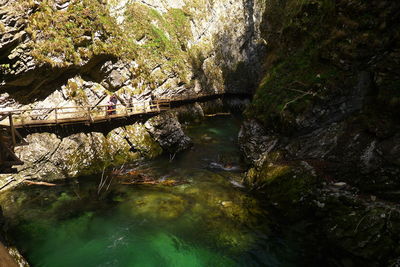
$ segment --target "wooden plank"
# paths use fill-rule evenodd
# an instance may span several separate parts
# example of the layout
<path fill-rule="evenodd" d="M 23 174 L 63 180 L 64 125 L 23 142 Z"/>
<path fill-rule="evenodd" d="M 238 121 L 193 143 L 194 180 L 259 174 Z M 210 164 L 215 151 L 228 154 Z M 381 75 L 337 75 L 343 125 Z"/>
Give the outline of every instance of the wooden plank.
<path fill-rule="evenodd" d="M 171 108 L 171 103 L 186 100 L 186 101 L 198 99 L 208 96 L 203 94 L 192 95 L 186 94 L 188 95 L 180 95 L 174 98 L 162 98 L 154 100 L 150 102 L 145 101 L 130 103 L 128 108 L 120 99 L 121 104 L 116 104 L 116 109 L 110 111 L 117 111 L 119 114 L 108 114 L 108 105 L 99 106 L 98 104 L 108 95 L 104 95 L 95 106 L 79 106 L 67 107 L 18 110 L 12 111 L 12 122 L 10 121 L 14 128 L 29 127 L 51 126 L 60 124 L 65 125 L 86 123 L 89 121 L 92 123 L 103 122 L 101 121 L 123 118 L 141 114 L 153 114 L 160 113 Z M 54 110 L 55 115 L 54 119 L 40 120 L 29 120 L 27 123 L 23 118 L 35 116 L 42 116 L 40 115 L 24 115 L 25 112 L 34 111 L 38 110 L 43 111 Z M 65 115 L 70 114 L 71 118 L 60 118 L 60 115 Z M 69 111 L 75 108 L 80 110 Z M 122 106 L 122 110 L 117 108 Z M 100 113 L 104 112 L 104 116 Z M 18 121 L 22 118 L 22 122 Z M 14 122 L 15 119 L 19 122 Z"/>
<path fill-rule="evenodd" d="M 54 111 L 55 111 L 55 123 L 57 124 L 58 123 L 57 118 L 58 120 L 57 115 L 57 106 Z"/>
<path fill-rule="evenodd" d="M 91 110 L 89 106 L 87 109 L 87 113 L 89 122 L 93 122 L 93 120 L 91 116 Z"/>
<path fill-rule="evenodd" d="M 4 114 L 2 115 L 0 115 L 0 121 L 1 121 L 7 118 L 9 116 Z"/>
<path fill-rule="evenodd" d="M 14 153 L 11 149 L 2 142 L 0 142 L 0 145 L 5 149 L 8 154 L 8 156 L 11 156 L 16 163 L 16 164 L 13 165 L 22 165 L 23 163 Z"/>

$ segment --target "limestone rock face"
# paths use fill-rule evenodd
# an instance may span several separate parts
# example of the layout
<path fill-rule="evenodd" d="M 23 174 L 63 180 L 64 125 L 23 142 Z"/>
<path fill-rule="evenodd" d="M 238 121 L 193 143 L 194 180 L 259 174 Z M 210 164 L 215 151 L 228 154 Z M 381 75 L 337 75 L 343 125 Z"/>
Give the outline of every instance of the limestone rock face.
<path fill-rule="evenodd" d="M 125 158 L 122 160 L 126 161 L 129 160 L 129 155 L 133 159 L 138 158 L 138 154 L 146 158 L 153 158 L 157 156 L 163 152 L 161 148 L 150 135 L 147 131 L 144 125 L 137 123 L 137 124 L 125 126 L 126 127 L 117 128 L 110 132 L 107 136 L 109 146 L 108 149 L 112 151 L 112 154 L 118 154 L 120 150 Z M 128 159 L 126 156 L 127 153 Z"/>
<path fill-rule="evenodd" d="M 60 179 L 72 178 L 83 175 L 88 175 L 97 173 L 103 168 L 121 164 L 143 158 L 152 158 L 157 156 L 163 152 L 160 146 L 155 142 L 142 124 L 135 124 L 124 127 L 117 128 L 106 135 L 97 132 L 73 134 L 65 137 L 60 137 L 54 134 L 48 133 L 36 133 L 28 135 L 26 139 L 28 145 L 22 146 L 16 148 L 16 153 L 25 164 L 19 168 L 19 173 L 15 175 L 1 175 L 2 184 L 12 181 L 16 183 L 25 179 L 35 179 L 49 181 Z"/>
<path fill-rule="evenodd" d="M 261 158 L 262 154 L 267 153 L 273 149 L 278 142 L 278 137 L 273 135 L 269 135 L 260 124 L 253 120 L 249 121 L 245 121 L 242 125 L 238 136 L 238 140 L 241 150 L 248 161 L 253 164 L 256 164 L 259 159 Z"/>
<path fill-rule="evenodd" d="M 46 112 L 32 111 L 24 113 L 34 119 L 55 119 L 54 108 L 62 108 L 68 112 L 78 112 L 89 106 L 107 106 L 108 96 L 114 93 L 119 97 L 118 105 L 130 102 L 144 102 L 159 98 L 191 97 L 195 94 L 211 94 L 225 92 L 246 92 L 252 86 L 243 81 L 242 75 L 252 74 L 244 80 L 257 80 L 257 72 L 248 69 L 260 64 L 259 60 L 265 51 L 259 29 L 262 21 L 263 5 L 260 1 L 223 0 L 219 1 L 204 0 L 200 1 L 178 0 L 156 1 L 151 0 L 97 1 L 87 0 L 83 6 L 81 1 L 57 0 L 43 1 L 1 0 L 0 13 L 0 110 L 49 108 Z M 211 112 L 214 107 L 195 105 L 189 111 L 182 109 L 176 114 L 160 115 L 144 125 L 131 125 L 113 130 L 109 133 L 81 133 L 61 138 L 53 134 L 33 134 L 28 136 L 29 146 L 19 148 L 18 153 L 26 163 L 22 168 L 20 178 L 8 177 L 5 182 L 21 178 L 23 174 L 32 178 L 55 179 L 75 176 L 91 172 L 90 166 L 107 165 L 112 158 L 116 164 L 142 157 L 154 157 L 162 152 L 161 148 L 168 153 L 177 153 L 189 147 L 192 142 L 185 135 L 177 118 L 184 120 L 194 120 L 204 115 L 204 111 Z M 58 118 L 68 118 L 69 114 L 58 114 Z M 98 108 L 99 114 L 105 110 Z"/>
<path fill-rule="evenodd" d="M 32 5 L 20 5 L 14 1 L 4 0 L 0 8 L 0 73 L 2 74 L 0 80 L 0 88 L 10 82 L 17 86 L 29 84 L 33 78 L 31 77 L 26 77 L 17 80 L 13 78 L 36 68 L 36 63 L 32 56 L 29 54 L 30 50 L 26 45 L 29 39 L 28 35 L 25 29 L 27 25 L 29 16 L 37 5 L 36 3 Z"/>
<path fill-rule="evenodd" d="M 0 9 L 0 89 L 12 93 L 17 102 L 30 103 L 35 102 L 37 98 L 44 98 L 66 83 L 74 76 L 84 76 L 86 81 L 98 83 L 110 91 L 117 91 L 126 86 L 131 86 L 140 93 L 150 90 L 155 97 L 168 97 L 196 93 L 247 92 L 253 88 L 259 75 L 260 60 L 265 52 L 265 45 L 261 37 L 260 28 L 264 6 L 261 1 L 214 1 L 208 0 L 198 1 L 180 0 L 156 1 L 150 0 L 140 1 L 134 0 L 116 1 L 112 0 L 99 2 L 90 0 L 85 7 L 81 7 L 79 1 L 52 0 L 48 2 L 31 1 L 27 3 L 20 0 L 15 1 L 3 0 L 4 4 Z M 51 23 L 53 17 L 58 19 L 58 26 L 52 30 Z M 82 16 L 76 13 L 83 8 L 94 11 L 94 13 L 84 11 Z M 70 24 L 69 20 L 76 20 L 76 25 Z M 76 32 L 78 36 L 71 36 Z"/>
<path fill-rule="evenodd" d="M 399 22 L 391 18 L 398 13 L 400 6 L 398 2 L 332 0 L 330 6 L 320 2 L 306 2 L 291 0 L 290 4 L 277 1 L 270 2 L 266 11 L 261 31 L 269 46 L 264 77 L 258 88 L 253 100 L 246 112 L 248 118 L 259 121 L 265 131 L 264 136 L 279 136 L 278 141 L 273 149 L 266 152 L 248 149 L 255 158 L 265 158 L 276 152 L 283 154 L 284 160 L 291 161 L 304 160 L 329 179 L 343 181 L 367 193 L 373 192 L 379 196 L 398 201 L 398 192 L 400 190 L 399 169 L 397 161 L 398 148 L 395 144 L 399 130 L 398 111 L 399 113 L 398 88 L 399 72 L 392 71 L 392 67 L 398 63 L 399 49 L 393 49 L 393 43 L 398 43 L 399 35 L 391 29 L 398 27 Z M 268 144 L 268 138 L 258 140 L 260 148 Z M 259 136 L 261 134 L 251 133 L 251 128 L 246 131 L 251 135 Z M 246 148 L 253 143 L 244 139 Z M 370 14 L 368 21 L 361 18 L 366 14 Z"/>
<path fill-rule="evenodd" d="M 177 116 L 171 113 L 164 113 L 149 120 L 145 125 L 150 134 L 160 145 L 164 150 L 172 154 L 180 152 L 188 148 L 192 145 L 191 139 L 185 135 L 178 120 Z"/>
<path fill-rule="evenodd" d="M 263 191 L 267 203 L 271 202 L 288 220 L 312 222 L 309 229 L 320 229 L 320 236 L 325 237 L 321 243 L 329 243 L 329 248 L 321 254 L 316 250 L 314 255 L 340 253 L 358 258 L 353 263 L 336 262 L 331 265 L 347 265 L 396 266 L 400 254 L 397 243 L 399 218 L 400 169 L 398 164 L 399 152 L 398 141 L 399 125 L 399 72 L 393 69 L 399 62 L 399 34 L 392 30 L 400 26 L 396 15 L 400 8 L 399 2 L 374 0 L 368 1 L 357 0 L 319 1 L 290 1 L 268 1 L 261 31 L 268 45 L 264 77 L 260 83 L 252 102 L 245 113 L 250 122 L 243 124 L 239 140 L 243 151 L 252 164 L 244 180 L 249 186 Z M 271 138 L 277 142 L 270 146 Z M 367 13 L 370 19 L 364 19 Z"/>
<path fill-rule="evenodd" d="M 246 122 L 242 127 L 239 137 L 242 151 L 248 160 L 255 166 L 261 166 L 272 155 L 278 152 L 284 155 L 285 160 L 296 161 L 304 160 L 320 171 L 320 175 L 328 175 L 332 178 L 347 182 L 367 192 L 373 192 L 379 196 L 392 199 L 397 197 L 393 190 L 400 186 L 398 162 L 398 147 L 396 136 L 389 139 L 381 140 L 354 125 L 351 129 L 344 120 L 339 123 L 333 123 L 310 132 L 288 137 L 273 132 L 267 133 L 255 123 Z"/>

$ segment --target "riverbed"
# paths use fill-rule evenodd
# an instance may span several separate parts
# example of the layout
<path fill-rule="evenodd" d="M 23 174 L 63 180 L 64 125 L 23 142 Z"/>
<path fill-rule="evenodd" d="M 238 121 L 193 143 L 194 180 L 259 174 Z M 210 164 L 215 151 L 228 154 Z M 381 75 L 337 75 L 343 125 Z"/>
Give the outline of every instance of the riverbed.
<path fill-rule="evenodd" d="M 185 132 L 191 137 L 194 143 L 192 148 L 178 155 L 164 155 L 154 160 L 130 163 L 113 170 L 100 170 L 98 175 L 81 178 L 52 187 L 34 186 L 24 186 L 1 195 L 1 205 L 8 224 L 9 237 L 16 245 L 32 266 L 221 266 L 298 266 L 303 252 L 302 246 L 282 236 L 276 231 L 277 225 L 273 214 L 261 205 L 262 201 L 241 185 L 242 175 L 246 168 L 241 159 L 237 142 L 240 120 L 230 116 L 207 118 L 202 122 L 186 126 Z M 127 182 L 132 174 L 159 182 L 161 184 L 134 184 Z M 114 173 L 125 174 L 124 179 Z"/>

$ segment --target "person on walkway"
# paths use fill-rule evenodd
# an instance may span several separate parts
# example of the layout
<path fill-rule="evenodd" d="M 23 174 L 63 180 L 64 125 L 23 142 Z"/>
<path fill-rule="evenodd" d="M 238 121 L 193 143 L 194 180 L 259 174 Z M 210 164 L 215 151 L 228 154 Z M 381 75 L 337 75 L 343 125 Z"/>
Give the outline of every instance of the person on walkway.
<path fill-rule="evenodd" d="M 115 95 L 114 93 L 110 98 L 108 102 L 108 107 L 107 114 L 110 115 L 116 114 L 117 102 L 118 101 L 116 96 Z"/>
<path fill-rule="evenodd" d="M 126 100 L 128 112 L 132 112 L 133 110 L 133 104 L 132 97 L 128 98 L 127 102 Z"/>

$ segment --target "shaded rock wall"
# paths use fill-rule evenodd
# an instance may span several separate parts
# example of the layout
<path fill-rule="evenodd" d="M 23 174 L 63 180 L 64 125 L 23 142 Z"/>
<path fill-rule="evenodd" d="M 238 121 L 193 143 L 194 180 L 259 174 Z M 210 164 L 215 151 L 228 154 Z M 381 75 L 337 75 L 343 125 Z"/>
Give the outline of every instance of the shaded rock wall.
<path fill-rule="evenodd" d="M 399 65 L 398 56 L 399 33 L 393 30 L 398 24 L 399 4 L 392 2 L 371 1 L 367 3 L 362 1 L 270 1 L 266 8 L 262 28 L 262 33 L 267 42 L 266 73 L 256 92 L 254 99 L 246 114 L 254 126 L 245 123 L 242 134 L 250 143 L 242 148 L 256 155 L 247 154 L 249 158 L 259 158 L 261 154 L 277 151 L 281 152 L 286 160 L 306 160 L 316 168 L 322 169 L 325 176 L 335 180 L 343 180 L 359 188 L 365 192 L 372 192 L 388 199 L 398 199 L 397 192 L 400 188 L 400 167 L 394 158 L 400 157 L 399 151 L 397 147 L 399 126 L 398 112 L 400 107 L 398 89 L 399 73 L 394 67 Z M 254 130 L 261 127 L 266 130 L 262 133 Z M 253 139 L 263 144 L 255 147 Z"/>
<path fill-rule="evenodd" d="M 398 249 L 399 234 L 393 227 L 399 223 L 399 214 L 400 166 L 395 158 L 400 158 L 398 147 L 399 117 L 399 35 L 397 31 L 400 6 L 397 2 L 381 1 L 299 1 L 295 0 L 279 1 L 272 0 L 267 3 L 262 28 L 262 35 L 268 44 L 264 77 L 258 87 L 252 103 L 246 111 L 247 120 L 244 124 L 239 135 L 242 150 L 251 167 L 243 181 L 252 188 L 262 190 L 267 203 L 274 203 L 273 207 L 283 214 L 286 221 L 294 222 L 306 220 L 310 224 L 309 231 L 315 231 L 325 238 L 320 249 L 329 251 L 325 255 L 337 254 L 341 260 L 328 262 L 333 266 L 362 265 L 376 266 L 396 264 L 400 255 Z M 317 264 L 326 263 L 328 259 L 315 259 Z M 322 251 L 315 254 L 323 255 Z"/>

